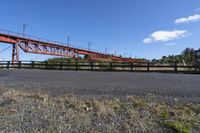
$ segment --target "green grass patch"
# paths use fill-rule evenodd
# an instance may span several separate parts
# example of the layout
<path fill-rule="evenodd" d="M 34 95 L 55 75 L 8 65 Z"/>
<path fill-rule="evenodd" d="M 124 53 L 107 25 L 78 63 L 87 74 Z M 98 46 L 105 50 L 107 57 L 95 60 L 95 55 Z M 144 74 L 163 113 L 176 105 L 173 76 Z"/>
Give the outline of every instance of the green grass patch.
<path fill-rule="evenodd" d="M 166 119 L 170 117 L 168 116 L 170 116 L 168 111 L 163 111 L 161 115 L 162 117 Z"/>
<path fill-rule="evenodd" d="M 181 133 L 191 133 L 191 130 L 189 126 L 184 123 L 176 121 L 167 121 L 169 122 L 165 122 L 164 125 L 169 128 L 173 129 L 178 132 Z"/>

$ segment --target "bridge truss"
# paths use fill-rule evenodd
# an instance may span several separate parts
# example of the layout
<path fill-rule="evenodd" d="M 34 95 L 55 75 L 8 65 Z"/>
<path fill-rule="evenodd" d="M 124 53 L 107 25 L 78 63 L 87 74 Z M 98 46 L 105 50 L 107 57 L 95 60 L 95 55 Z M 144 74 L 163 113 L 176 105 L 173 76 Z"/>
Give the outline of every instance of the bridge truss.
<path fill-rule="evenodd" d="M 78 58 L 79 58 L 80 55 L 87 55 L 91 61 L 108 61 L 123 62 L 127 62 L 134 63 L 143 62 L 142 60 L 127 58 L 125 58 L 109 54 L 86 49 L 73 46 L 66 46 L 66 44 L 60 43 L 54 41 L 50 41 L 45 39 L 43 39 L 36 37 L 31 36 L 18 33 L 12 32 L 5 30 L 0 30 L 0 42 L 11 44 L 12 44 L 12 61 L 13 63 L 17 61 L 19 61 L 19 48 L 20 48 L 25 52 L 27 53 L 40 54 L 48 55 L 65 57 Z"/>

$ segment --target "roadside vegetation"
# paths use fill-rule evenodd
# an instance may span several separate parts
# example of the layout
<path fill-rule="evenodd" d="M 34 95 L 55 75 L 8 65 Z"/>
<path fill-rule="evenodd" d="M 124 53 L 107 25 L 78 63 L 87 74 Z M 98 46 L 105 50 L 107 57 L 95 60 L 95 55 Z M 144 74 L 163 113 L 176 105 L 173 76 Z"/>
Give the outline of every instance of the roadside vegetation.
<path fill-rule="evenodd" d="M 62 94 L 64 96 L 54 97 L 38 92 L 30 93 L 32 92 L 18 91 L 0 88 L 0 131 L 3 132 L 105 132 L 110 133 L 125 132 L 129 133 L 136 132 L 148 132 L 161 133 L 168 132 L 191 133 L 198 133 L 200 130 L 200 105 L 195 103 L 181 105 L 179 104 L 171 104 L 157 102 L 153 99 L 157 97 L 153 95 L 146 96 L 148 100 L 137 96 L 129 96 L 123 99 L 96 98 L 81 98 L 68 94 Z"/>

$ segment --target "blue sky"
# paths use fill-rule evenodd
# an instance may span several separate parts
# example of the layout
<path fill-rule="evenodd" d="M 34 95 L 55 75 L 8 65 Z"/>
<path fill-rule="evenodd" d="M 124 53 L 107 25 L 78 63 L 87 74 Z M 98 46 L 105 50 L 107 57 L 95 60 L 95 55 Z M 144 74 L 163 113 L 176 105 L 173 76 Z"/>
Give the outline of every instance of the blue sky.
<path fill-rule="evenodd" d="M 87 47 L 90 40 L 91 44 L 91 48 L 96 50 L 105 51 L 105 47 L 108 47 L 108 52 L 113 53 L 115 49 L 118 54 L 135 57 L 142 57 L 150 59 L 155 58 L 159 58 L 164 55 L 175 54 L 179 54 L 184 49 L 188 47 L 192 47 L 196 49 L 200 48 L 200 1 L 198 0 L 14 0 L 1 0 L 0 9 L 0 29 L 5 29 L 17 32 L 22 32 L 22 26 L 24 22 L 28 25 L 26 31 L 28 34 L 61 42 L 67 42 L 67 36 L 70 35 L 70 42 L 81 47 Z M 49 56 L 26 54 L 20 51 L 20 58 L 23 60 L 40 60 L 49 58 Z M 0 60 L 7 59 L 8 61 L 11 57 L 11 48 L 4 53 L 0 53 Z M 0 43 L 0 51 L 10 45 L 8 44 Z"/>

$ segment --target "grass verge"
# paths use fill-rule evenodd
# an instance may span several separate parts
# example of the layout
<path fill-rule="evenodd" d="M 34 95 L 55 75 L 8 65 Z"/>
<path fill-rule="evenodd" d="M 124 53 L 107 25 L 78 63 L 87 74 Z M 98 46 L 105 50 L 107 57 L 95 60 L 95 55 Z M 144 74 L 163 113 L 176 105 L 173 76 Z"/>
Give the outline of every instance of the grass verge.
<path fill-rule="evenodd" d="M 6 90 L 0 94 L 0 131 L 7 132 L 156 132 L 160 133 L 169 132 L 187 133 L 200 131 L 200 104 L 173 105 L 169 105 L 165 103 L 151 102 L 137 96 L 129 96 L 124 99 L 94 99 L 96 98 L 88 99 L 84 99 L 68 94 L 58 97 L 49 97 L 48 95 L 40 93 L 33 93 L 21 91 L 10 90 Z M 154 99 L 156 96 L 152 96 Z"/>

